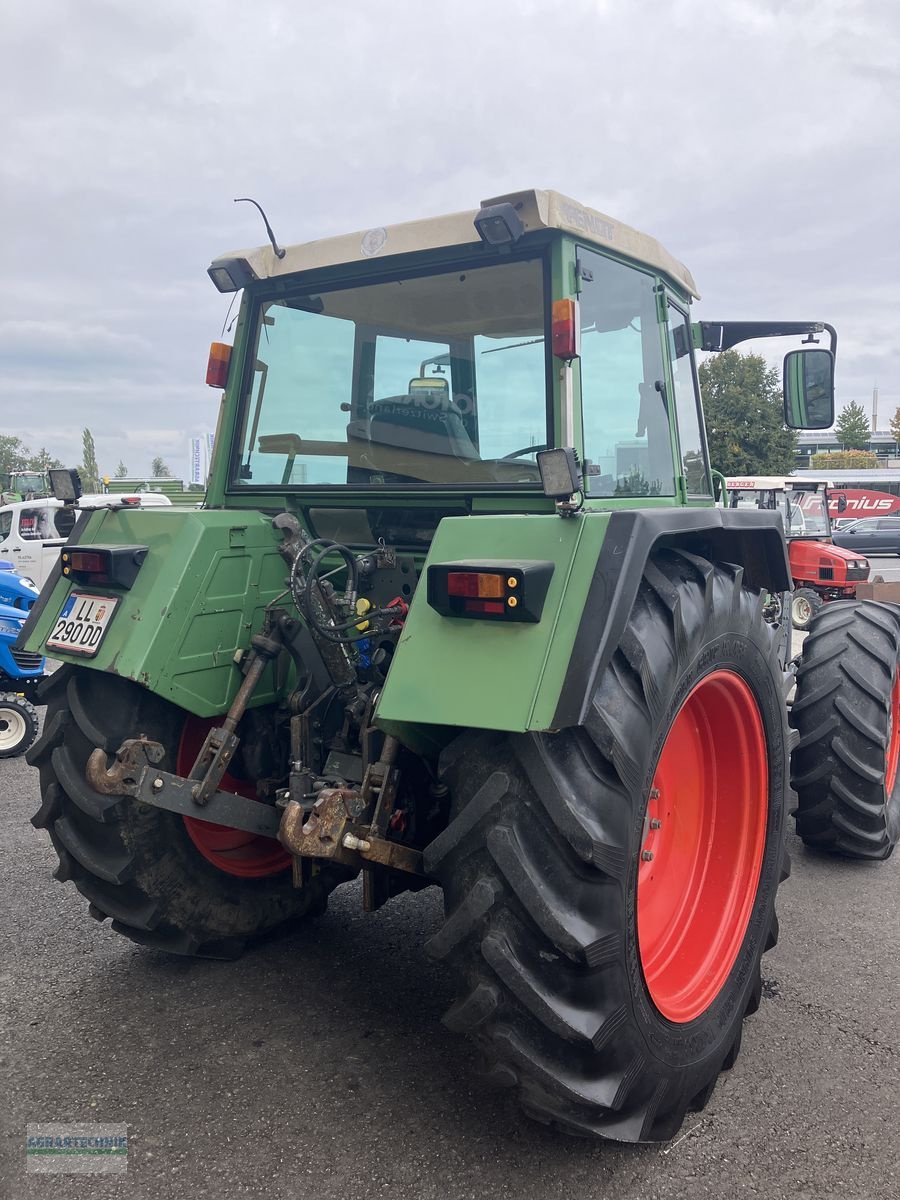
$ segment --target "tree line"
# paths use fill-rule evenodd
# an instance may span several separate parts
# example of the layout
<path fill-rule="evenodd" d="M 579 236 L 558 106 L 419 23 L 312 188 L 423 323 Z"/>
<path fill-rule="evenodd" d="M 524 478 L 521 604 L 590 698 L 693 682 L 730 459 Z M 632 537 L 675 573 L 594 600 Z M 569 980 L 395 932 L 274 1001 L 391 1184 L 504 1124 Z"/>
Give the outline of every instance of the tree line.
<path fill-rule="evenodd" d="M 62 468 L 65 464 L 43 447 L 37 453 L 33 453 L 20 438 L 10 435 L 0 435 L 0 474 L 10 474 L 28 471 L 46 472 L 51 469 Z M 84 428 L 82 436 L 82 460 L 77 466 L 84 492 L 99 492 L 105 473 L 101 473 L 97 461 L 94 439 L 89 428 Z M 152 459 L 151 477 L 157 479 L 171 478 L 171 472 L 161 455 Z M 127 478 L 129 473 L 126 464 L 120 459 L 113 475 L 119 479 Z"/>

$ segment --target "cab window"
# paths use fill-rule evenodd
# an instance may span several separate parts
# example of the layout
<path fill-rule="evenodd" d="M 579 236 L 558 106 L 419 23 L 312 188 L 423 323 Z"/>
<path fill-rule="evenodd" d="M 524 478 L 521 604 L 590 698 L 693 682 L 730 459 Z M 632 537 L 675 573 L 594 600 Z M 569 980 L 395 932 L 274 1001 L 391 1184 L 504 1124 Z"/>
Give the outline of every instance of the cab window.
<path fill-rule="evenodd" d="M 586 248 L 579 248 L 582 340 L 580 364 L 586 488 L 587 497 L 625 497 L 674 496 L 675 486 L 670 429 L 665 404 L 665 375 L 654 277 Z"/>
<path fill-rule="evenodd" d="M 669 302 L 667 329 L 674 390 L 674 400 L 681 460 L 680 473 L 684 477 L 686 493 L 690 496 L 710 497 L 712 493 L 707 454 L 700 411 L 699 394 L 693 362 L 691 329 L 686 314 Z"/>

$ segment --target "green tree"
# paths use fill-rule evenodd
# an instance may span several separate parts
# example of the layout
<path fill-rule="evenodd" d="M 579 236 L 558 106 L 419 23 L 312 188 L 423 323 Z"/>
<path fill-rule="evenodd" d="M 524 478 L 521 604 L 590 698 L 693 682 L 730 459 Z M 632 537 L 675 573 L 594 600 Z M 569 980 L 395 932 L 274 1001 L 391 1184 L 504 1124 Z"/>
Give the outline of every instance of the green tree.
<path fill-rule="evenodd" d="M 152 460 L 151 473 L 153 478 L 171 478 L 171 472 L 167 465 L 161 456 L 157 456 Z"/>
<path fill-rule="evenodd" d="M 900 408 L 897 408 L 890 420 L 890 427 L 892 434 L 897 442 L 900 443 Z"/>
<path fill-rule="evenodd" d="M 29 452 L 19 438 L 11 435 L 0 435 L 0 473 L 8 473 L 27 469 L 27 464 Z"/>
<path fill-rule="evenodd" d="M 115 478 L 120 479 L 128 478 L 128 469 L 125 463 L 120 459 L 115 472 Z"/>
<path fill-rule="evenodd" d="M 843 408 L 835 423 L 835 435 L 845 448 L 856 449 L 866 449 L 870 442 L 871 436 L 869 419 L 863 406 L 857 402 L 851 400 Z"/>
<path fill-rule="evenodd" d="M 702 364 L 699 370 L 712 466 L 727 476 L 746 474 L 789 474 L 795 468 L 796 434 L 784 426 L 780 383 L 777 369 L 769 367 L 762 356 L 754 354 L 743 355 L 732 349 L 718 354 Z"/>
<path fill-rule="evenodd" d="M 51 469 L 55 469 L 62 468 L 64 464 L 58 459 L 50 454 L 46 448 L 42 447 L 38 453 L 29 456 L 25 467 L 30 470 L 45 472 Z"/>
<path fill-rule="evenodd" d="M 88 493 L 96 493 L 99 489 L 99 472 L 97 464 L 94 441 L 90 430 L 86 427 L 83 431 L 83 448 L 82 463 L 78 470 L 81 478 L 83 490 Z"/>

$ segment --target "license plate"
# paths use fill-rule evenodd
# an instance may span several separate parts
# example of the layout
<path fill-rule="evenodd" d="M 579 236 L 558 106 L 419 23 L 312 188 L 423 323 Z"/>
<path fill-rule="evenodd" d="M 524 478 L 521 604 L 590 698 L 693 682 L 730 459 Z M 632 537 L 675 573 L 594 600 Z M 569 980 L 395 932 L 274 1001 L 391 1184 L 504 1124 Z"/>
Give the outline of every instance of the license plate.
<path fill-rule="evenodd" d="M 46 647 L 59 649 L 88 656 L 96 655 L 120 598 L 72 592 L 66 600 L 51 634 L 46 641 Z"/>

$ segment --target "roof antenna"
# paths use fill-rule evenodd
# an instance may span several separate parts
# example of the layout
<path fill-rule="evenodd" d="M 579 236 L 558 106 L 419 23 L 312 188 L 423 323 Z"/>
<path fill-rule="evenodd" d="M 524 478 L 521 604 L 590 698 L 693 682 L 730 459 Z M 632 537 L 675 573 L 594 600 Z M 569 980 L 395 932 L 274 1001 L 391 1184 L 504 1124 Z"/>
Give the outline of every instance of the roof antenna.
<path fill-rule="evenodd" d="M 269 239 L 275 254 L 278 259 L 283 259 L 286 253 L 285 249 L 279 247 L 272 229 L 264 211 L 259 203 L 251 198 L 235 198 L 234 203 L 244 202 L 248 202 L 254 205 L 257 209 L 262 217 L 266 230 Z"/>

